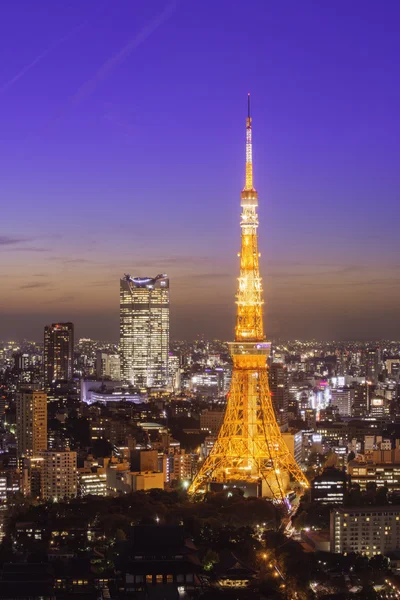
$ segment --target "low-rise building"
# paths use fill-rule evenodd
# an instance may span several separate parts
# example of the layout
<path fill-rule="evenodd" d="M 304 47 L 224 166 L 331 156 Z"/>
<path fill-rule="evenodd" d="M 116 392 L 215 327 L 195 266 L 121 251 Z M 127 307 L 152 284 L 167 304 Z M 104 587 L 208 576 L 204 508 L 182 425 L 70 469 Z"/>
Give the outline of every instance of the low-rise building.
<path fill-rule="evenodd" d="M 78 470 L 78 491 L 80 496 L 94 495 L 101 496 L 107 496 L 107 478 L 105 469 L 91 468 L 84 467 L 79 469 Z"/>

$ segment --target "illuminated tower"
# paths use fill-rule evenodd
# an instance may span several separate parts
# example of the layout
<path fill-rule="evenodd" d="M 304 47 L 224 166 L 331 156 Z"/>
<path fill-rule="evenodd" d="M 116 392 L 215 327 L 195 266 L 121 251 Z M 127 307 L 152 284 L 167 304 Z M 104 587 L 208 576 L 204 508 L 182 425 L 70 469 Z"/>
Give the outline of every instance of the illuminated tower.
<path fill-rule="evenodd" d="M 290 485 L 290 480 L 303 487 L 308 487 L 308 482 L 289 451 L 283 439 L 275 416 L 268 381 L 267 362 L 270 346 L 264 339 L 262 285 L 259 269 L 259 258 L 257 232 L 258 224 L 258 195 L 253 186 L 252 157 L 252 132 L 250 112 L 250 97 L 248 97 L 248 115 L 246 123 L 246 183 L 241 195 L 241 222 L 242 236 L 240 258 L 240 275 L 238 280 L 237 311 L 235 341 L 229 345 L 233 363 L 232 379 L 224 419 L 212 450 L 200 469 L 189 489 L 189 493 L 204 492 L 211 483 L 234 484 L 259 484 L 261 495 L 283 502 Z"/>

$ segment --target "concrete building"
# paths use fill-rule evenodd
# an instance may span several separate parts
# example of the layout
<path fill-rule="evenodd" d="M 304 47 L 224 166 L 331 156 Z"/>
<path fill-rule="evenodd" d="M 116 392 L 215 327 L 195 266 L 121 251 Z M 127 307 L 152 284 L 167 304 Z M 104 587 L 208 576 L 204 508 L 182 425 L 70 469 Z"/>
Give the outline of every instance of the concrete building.
<path fill-rule="evenodd" d="M 204 409 L 200 415 L 200 429 L 202 432 L 206 432 L 210 435 L 216 436 L 219 430 L 222 423 L 225 412 L 220 410 L 216 410 Z"/>
<path fill-rule="evenodd" d="M 323 504 L 343 504 L 347 486 L 347 478 L 345 473 L 333 467 L 326 467 L 322 474 L 315 477 L 311 484 L 311 500 L 316 503 Z"/>
<path fill-rule="evenodd" d="M 131 454 L 131 467 L 132 471 L 137 472 L 151 472 L 159 470 L 159 454 L 157 450 L 134 450 Z"/>
<path fill-rule="evenodd" d="M 192 479 L 192 470 L 193 460 L 191 454 L 186 454 L 183 449 L 181 452 L 173 455 L 173 473 L 170 474 L 171 479 L 181 480 Z"/>
<path fill-rule="evenodd" d="M 102 379 L 106 378 L 114 381 L 118 381 L 121 379 L 120 356 L 117 354 L 111 354 L 102 350 L 98 350 L 96 354 L 96 376 L 98 379 Z"/>
<path fill-rule="evenodd" d="M 42 498 L 45 500 L 60 501 L 66 497 L 69 498 L 77 496 L 77 456 L 76 452 L 66 451 L 48 451 L 40 453 L 40 457 L 44 459 L 41 467 L 42 489 Z"/>
<path fill-rule="evenodd" d="M 88 495 L 105 496 L 107 495 L 107 486 L 105 469 L 94 469 L 86 467 L 78 469 L 78 494 L 83 497 Z"/>
<path fill-rule="evenodd" d="M 268 373 L 269 377 L 269 385 L 273 404 L 277 420 L 283 432 L 287 429 L 288 421 L 289 394 L 287 369 L 285 365 L 279 362 L 274 361 L 270 366 Z"/>
<path fill-rule="evenodd" d="M 303 460 L 303 435 L 302 431 L 291 430 L 291 431 L 281 433 L 284 440 L 288 448 L 290 453 L 295 460 L 297 464 L 301 464 Z"/>
<path fill-rule="evenodd" d="M 367 348 L 365 355 L 365 372 L 367 380 L 373 383 L 377 383 L 382 368 L 381 361 L 381 352 L 379 346 L 374 348 Z"/>
<path fill-rule="evenodd" d="M 164 489 L 164 474 L 160 472 L 144 472 L 140 473 L 130 472 L 128 476 L 128 480 L 131 487 L 131 491 L 147 490 L 154 489 Z"/>
<path fill-rule="evenodd" d="M 7 501 L 7 477 L 5 476 L 0 476 L 0 504 Z"/>
<path fill-rule="evenodd" d="M 363 384 L 358 384 L 354 385 L 354 395 L 352 412 L 352 416 L 357 417 L 364 417 L 368 415 L 369 411 L 369 387 L 367 383 Z"/>
<path fill-rule="evenodd" d="M 370 451 L 364 456 L 359 456 L 357 460 L 353 460 L 348 463 L 348 473 L 351 477 L 351 482 L 359 485 L 361 490 L 365 490 L 368 483 L 374 483 L 379 487 L 387 487 L 389 491 L 400 492 L 400 455 L 399 440 L 396 440 L 397 448 L 388 450 L 378 449 Z"/>
<path fill-rule="evenodd" d="M 333 389 L 331 393 L 332 395 L 331 404 L 337 407 L 340 415 L 343 416 L 351 416 L 354 399 L 354 388 L 341 388 Z"/>
<path fill-rule="evenodd" d="M 370 557 L 377 554 L 385 554 L 400 548 L 400 507 L 387 505 L 382 507 L 368 506 L 360 508 L 336 508 L 332 510 L 330 520 L 330 534 L 331 552 L 344 554 L 351 553 L 358 553 Z"/>
<path fill-rule="evenodd" d="M 16 425 L 17 453 L 19 457 L 27 457 L 36 456 L 42 451 L 47 450 L 47 394 L 42 391 L 24 390 L 16 394 Z"/>

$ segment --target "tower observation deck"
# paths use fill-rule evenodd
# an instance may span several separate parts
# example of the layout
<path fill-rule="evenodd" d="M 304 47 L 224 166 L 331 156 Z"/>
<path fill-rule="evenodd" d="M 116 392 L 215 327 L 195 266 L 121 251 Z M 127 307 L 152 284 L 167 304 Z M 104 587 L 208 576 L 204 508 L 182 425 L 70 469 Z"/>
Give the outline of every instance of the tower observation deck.
<path fill-rule="evenodd" d="M 235 341 L 230 344 L 233 366 L 231 385 L 224 418 L 215 443 L 189 488 L 189 493 L 193 494 L 206 491 L 212 484 L 238 485 L 243 484 L 256 484 L 261 495 L 281 502 L 285 500 L 288 489 L 296 486 L 303 489 L 308 487 L 307 479 L 288 450 L 276 419 L 269 389 L 267 360 L 270 346 L 265 339 L 263 325 L 263 309 L 262 282 L 259 271 L 258 230 L 258 195 L 253 184 L 252 141 L 252 119 L 250 113 L 250 94 L 248 100 L 248 113 L 246 121 L 246 169 L 245 186 L 241 194 L 241 233 L 240 272 L 236 299 L 237 309 L 235 333 Z"/>

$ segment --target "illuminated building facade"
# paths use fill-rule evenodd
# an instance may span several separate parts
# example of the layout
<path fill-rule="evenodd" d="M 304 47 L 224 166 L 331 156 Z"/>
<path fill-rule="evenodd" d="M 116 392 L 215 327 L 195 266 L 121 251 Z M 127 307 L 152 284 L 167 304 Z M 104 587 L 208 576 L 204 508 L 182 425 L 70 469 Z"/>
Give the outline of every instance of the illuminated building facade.
<path fill-rule="evenodd" d="M 367 348 L 366 352 L 365 361 L 365 368 L 366 376 L 367 380 L 373 383 L 377 383 L 381 370 L 381 352 L 379 346 L 374 348 Z"/>
<path fill-rule="evenodd" d="M 387 505 L 382 507 L 368 506 L 361 508 L 336 508 L 331 512 L 330 521 L 330 530 L 331 552 L 344 554 L 351 553 L 357 553 L 371 557 L 378 554 L 383 554 L 400 548 L 400 507 Z"/>
<path fill-rule="evenodd" d="M 321 474 L 315 477 L 311 483 L 311 497 L 312 501 L 321 504 L 343 504 L 347 486 L 347 478 L 345 473 L 333 467 L 327 467 Z"/>
<path fill-rule="evenodd" d="M 47 450 L 47 394 L 42 391 L 23 390 L 16 395 L 16 424 L 17 452 L 19 457 L 29 457 L 36 456 L 42 451 Z"/>
<path fill-rule="evenodd" d="M 215 443 L 189 488 L 189 493 L 204 491 L 210 486 L 241 485 L 258 489 L 261 495 L 283 502 L 293 479 L 302 487 L 308 487 L 308 482 L 284 442 L 274 411 L 269 387 L 267 362 L 270 346 L 265 340 L 263 326 L 263 311 L 262 284 L 259 271 L 257 193 L 253 186 L 252 153 L 252 132 L 249 97 L 246 127 L 246 183 L 241 195 L 241 219 L 242 239 L 240 257 L 240 269 L 235 336 L 235 341 L 229 345 L 233 363 L 232 379 L 224 419 Z"/>
<path fill-rule="evenodd" d="M 364 417 L 368 414 L 369 410 L 369 387 L 367 383 L 363 384 L 354 384 L 354 399 L 353 403 L 352 416 L 359 417 Z"/>
<path fill-rule="evenodd" d="M 352 410 L 354 401 L 354 388 L 338 388 L 331 391 L 332 397 L 331 402 L 332 406 L 336 406 L 340 415 L 343 416 L 349 416 L 352 414 Z"/>
<path fill-rule="evenodd" d="M 112 380 L 119 381 L 121 377 L 120 366 L 120 356 L 117 354 L 112 354 L 99 350 L 96 355 L 96 375 L 98 379 L 106 378 Z"/>
<path fill-rule="evenodd" d="M 166 275 L 158 275 L 153 278 L 133 278 L 126 274 L 120 281 L 120 340 L 121 362 L 121 376 L 122 380 L 137 387 L 165 387 L 169 382 L 169 280 Z"/>
<path fill-rule="evenodd" d="M 44 328 L 44 377 L 45 385 L 49 386 L 54 382 L 60 380 L 71 380 L 73 376 L 74 344 L 74 327 L 72 323 L 68 322 L 64 323 L 54 323 Z"/>
<path fill-rule="evenodd" d="M 78 481 L 77 466 L 77 453 L 68 450 L 66 451 L 48 451 L 40 453 L 40 456 L 43 460 L 41 467 L 41 475 L 42 497 L 45 501 L 49 500 L 54 501 L 60 501 L 67 497 L 69 498 L 77 496 L 77 485 Z"/>
<path fill-rule="evenodd" d="M 78 471 L 78 485 L 79 495 L 83 497 L 88 495 L 103 496 L 107 495 L 106 475 L 105 470 L 93 470 L 90 468 L 80 468 Z"/>

